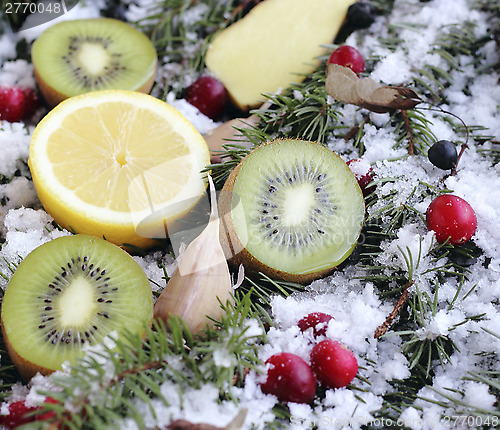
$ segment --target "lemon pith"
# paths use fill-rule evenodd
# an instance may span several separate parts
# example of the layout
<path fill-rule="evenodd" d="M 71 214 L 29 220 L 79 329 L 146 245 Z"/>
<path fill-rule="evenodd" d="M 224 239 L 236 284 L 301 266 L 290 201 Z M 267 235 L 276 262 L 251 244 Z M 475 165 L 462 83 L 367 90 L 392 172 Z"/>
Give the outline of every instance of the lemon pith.
<path fill-rule="evenodd" d="M 146 94 L 122 90 L 110 90 L 90 93 L 68 99 L 52 110 L 39 124 L 34 131 L 30 148 L 29 164 L 36 190 L 45 210 L 62 226 L 77 232 L 101 236 L 119 245 L 128 244 L 143 247 L 153 244 L 152 238 L 166 237 L 165 226 L 190 210 L 205 191 L 206 183 L 200 171 L 209 163 L 209 152 L 203 137 L 176 109 L 162 101 Z"/>

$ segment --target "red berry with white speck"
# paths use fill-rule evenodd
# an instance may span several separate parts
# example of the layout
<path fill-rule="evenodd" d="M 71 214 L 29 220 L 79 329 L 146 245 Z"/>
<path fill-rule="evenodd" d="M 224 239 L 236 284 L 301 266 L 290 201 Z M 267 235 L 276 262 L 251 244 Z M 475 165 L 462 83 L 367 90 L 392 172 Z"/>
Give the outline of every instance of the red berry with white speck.
<path fill-rule="evenodd" d="M 363 57 L 357 49 L 348 45 L 341 45 L 331 53 L 328 59 L 328 64 L 336 64 L 341 66 L 348 67 L 352 70 L 357 74 L 364 72 L 365 68 L 365 63 Z"/>
<path fill-rule="evenodd" d="M 373 169 L 367 161 L 359 159 L 352 159 L 346 162 L 355 176 L 361 189 L 363 194 L 365 197 L 371 193 L 375 190 L 375 186 L 368 186 L 373 182 L 374 176 Z"/>
<path fill-rule="evenodd" d="M 205 75 L 198 78 L 194 83 L 190 85 L 186 91 L 185 98 L 189 103 L 198 108 L 199 111 L 211 119 L 215 120 L 222 114 L 227 102 L 227 91 L 224 85 L 220 81 L 213 77 L 208 75 Z"/>
<path fill-rule="evenodd" d="M 312 328 L 314 337 L 325 335 L 328 326 L 328 322 L 334 318 L 332 316 L 321 312 L 315 312 L 309 314 L 298 321 L 298 326 L 302 332 Z"/>
<path fill-rule="evenodd" d="M 42 414 L 38 414 L 34 413 L 42 408 L 38 406 L 27 406 L 24 400 L 20 400 L 8 404 L 9 413 L 5 415 L 0 415 L 0 427 L 7 429 L 14 429 L 22 425 L 36 421 L 46 421 L 56 416 L 53 411 L 46 412 Z M 44 401 L 47 403 L 59 403 L 54 399 L 48 398 Z"/>
<path fill-rule="evenodd" d="M 268 366 L 266 381 L 261 386 L 262 391 L 267 394 L 273 394 L 282 402 L 309 403 L 314 399 L 316 391 L 316 379 L 309 365 L 303 359 L 296 355 L 291 353 L 283 352 L 272 356 L 265 362 Z"/>
<path fill-rule="evenodd" d="M 347 386 L 354 378 L 358 371 L 358 365 L 357 360 L 353 353 L 346 347 L 339 342 L 328 339 L 316 344 L 311 353 L 311 367 L 320 383 L 329 388 L 339 388 Z"/>
<path fill-rule="evenodd" d="M 429 206 L 426 212 L 426 216 L 427 228 L 435 232 L 436 240 L 440 243 L 448 242 L 453 245 L 460 245 L 466 243 L 475 233 L 477 226 L 477 220 L 475 212 L 468 202 L 460 197 L 449 194 L 444 194 L 435 198 Z"/>

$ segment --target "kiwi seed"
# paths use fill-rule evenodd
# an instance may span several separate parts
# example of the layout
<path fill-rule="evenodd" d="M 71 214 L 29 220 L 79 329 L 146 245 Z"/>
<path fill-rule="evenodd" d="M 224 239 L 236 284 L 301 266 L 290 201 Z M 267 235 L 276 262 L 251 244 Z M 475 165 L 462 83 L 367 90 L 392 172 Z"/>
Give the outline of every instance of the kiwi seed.
<path fill-rule="evenodd" d="M 84 355 L 86 347 L 100 344 L 109 334 L 117 335 L 120 340 L 125 341 L 125 331 L 135 334 L 143 335 L 153 316 L 153 299 L 149 281 L 140 266 L 122 249 L 104 240 L 84 235 L 60 237 L 35 249 L 19 264 L 6 289 L 1 309 L 2 329 L 9 354 L 24 380 L 28 380 L 36 373 L 48 374 L 60 368 L 63 362 L 67 361 L 73 364 Z"/>
<path fill-rule="evenodd" d="M 224 186 L 219 199 L 219 212 L 222 216 L 222 226 L 221 240 L 227 256 L 235 264 L 243 264 L 248 272 L 262 272 L 273 277 L 296 282 L 308 282 L 330 272 L 351 254 L 357 242 L 364 220 L 364 199 L 356 179 L 344 161 L 337 155 L 319 143 L 288 139 L 270 142 L 255 149 L 233 170 Z"/>
<path fill-rule="evenodd" d="M 34 42 L 32 48 L 32 59 L 35 77 L 42 93 L 50 107 L 69 97 L 92 91 L 111 89 L 133 90 L 148 93 L 153 85 L 157 64 L 157 53 L 151 41 L 142 33 L 127 23 L 112 18 L 98 18 L 94 19 L 71 20 L 59 22 L 46 29 Z"/>

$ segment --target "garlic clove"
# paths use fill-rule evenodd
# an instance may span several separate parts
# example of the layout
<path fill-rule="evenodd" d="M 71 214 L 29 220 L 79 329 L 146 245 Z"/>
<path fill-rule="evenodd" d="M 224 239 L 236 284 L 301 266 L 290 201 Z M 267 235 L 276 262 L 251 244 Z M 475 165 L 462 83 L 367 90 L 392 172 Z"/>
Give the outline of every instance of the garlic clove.
<path fill-rule="evenodd" d="M 208 224 L 198 237 L 189 244 L 179 258 L 177 267 L 155 304 L 154 316 L 166 322 L 170 316 L 174 315 L 182 318 L 191 332 L 196 333 L 213 323 L 212 319 L 219 320 L 225 312 L 220 305 L 233 300 L 232 295 L 233 290 L 229 268 L 219 240 L 219 221 L 215 191 L 212 179 L 208 176 L 210 185 L 211 203 L 211 214 Z"/>

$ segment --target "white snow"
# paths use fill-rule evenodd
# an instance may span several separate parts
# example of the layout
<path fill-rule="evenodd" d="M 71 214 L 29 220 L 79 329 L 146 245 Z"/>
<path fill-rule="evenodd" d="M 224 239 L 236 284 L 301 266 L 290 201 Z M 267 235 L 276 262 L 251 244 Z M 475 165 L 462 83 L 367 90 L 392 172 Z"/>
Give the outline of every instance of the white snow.
<path fill-rule="evenodd" d="M 471 138 L 454 177 L 435 167 L 422 155 L 408 156 L 407 148 L 394 148 L 396 133 L 389 114 L 374 114 L 346 104 L 341 110 L 340 124 L 348 129 L 365 118 L 363 142 L 366 149 L 359 168 L 365 172 L 370 165 L 379 181 L 375 191 L 379 201 L 368 208 L 368 217 L 385 207 L 383 197 L 394 193 L 394 208 L 411 207 L 410 219 L 404 227 L 396 230 L 392 239 L 384 241 L 377 263 L 386 267 L 385 275 L 413 273 L 412 295 L 418 291 L 433 297 L 435 289 L 435 270 L 448 260 L 436 261 L 431 253 L 437 245 L 433 234 L 425 227 L 425 212 L 432 199 L 427 186 L 449 190 L 468 201 L 477 213 L 478 229 L 471 242 L 481 251 L 480 256 L 470 262 L 469 272 L 462 282 L 452 277 L 441 283 L 436 299 L 436 312 L 427 312 L 415 334 L 420 341 L 447 338 L 456 345 L 449 362 L 432 362 L 433 381 L 418 392 L 418 399 L 401 413 L 397 422 L 414 430 L 447 429 L 451 425 L 442 416 L 456 412 L 441 393 L 454 396 L 466 403 L 488 411 L 498 409 L 497 400 L 486 384 L 466 379 L 471 374 L 492 366 L 487 360 L 498 360 L 500 340 L 488 332 L 500 333 L 500 164 L 495 165 L 479 151 L 495 145 L 487 141 L 482 148 L 475 147 Z M 376 340 L 373 334 L 391 312 L 398 298 L 382 296 L 375 283 L 359 279 L 368 272 L 357 265 L 346 264 L 332 275 L 309 285 L 304 292 L 287 297 L 275 296 L 271 302 L 270 311 L 274 324 L 267 333 L 267 343 L 260 346 L 259 357 L 263 362 L 272 355 L 284 351 L 297 354 L 307 362 L 315 341 L 312 331 L 301 332 L 296 323 L 310 312 L 324 312 L 333 316 L 325 336 L 341 342 L 354 352 L 360 365 L 359 377 L 352 381 L 360 391 L 345 388 L 325 391 L 325 398 L 310 405 L 289 404 L 291 419 L 286 425 L 291 429 L 358 429 L 368 422 L 385 429 L 393 426 L 374 415 L 383 405 L 383 396 L 395 390 L 390 383 L 410 377 L 409 363 L 402 351 L 402 344 L 409 338 L 395 334 Z M 474 0 L 395 0 L 392 13 L 361 33 L 350 36 L 347 43 L 357 46 L 364 56 L 375 59 L 371 77 L 386 84 L 405 85 L 412 80 L 417 69 L 429 65 L 446 68 L 442 58 L 430 49 L 438 34 L 466 21 L 475 23 L 476 36 L 485 35 L 489 25 L 486 14 L 473 9 Z M 57 229 L 38 201 L 26 164 L 33 127 L 20 123 L 0 122 L 0 174 L 5 180 L 0 185 L 0 275 L 0 287 L 5 288 L 16 264 L 37 246 L 70 232 Z M 176 386 L 168 380 L 160 387 L 168 406 L 158 399 L 152 401 L 156 417 L 139 399 L 136 406 L 144 416 L 146 428 L 165 427 L 175 418 L 224 426 L 243 410 L 247 413 L 244 429 L 264 429 L 274 418 L 275 396 L 263 394 L 258 386 L 264 375 L 252 370 L 246 378 L 244 387 L 232 387 L 231 392 L 240 403 L 219 399 L 217 388 L 209 384 L 196 389 Z M 498 141 L 500 136 L 500 77 L 497 69 L 477 76 L 472 57 L 463 55 L 456 59 L 462 70 L 450 72 L 454 81 L 443 92 L 447 104 L 442 108 L 460 117 L 468 125 L 485 127 L 484 134 Z M 36 28 L 16 34 L 7 33 L 0 36 L 0 85 L 19 85 L 35 88 L 32 65 L 25 61 L 15 59 L 15 42 L 23 37 L 33 40 L 43 28 Z M 134 257 L 149 277 L 153 290 L 158 291 L 165 283 L 162 263 L 170 277 L 176 265 L 173 256 L 157 251 Z M 203 134 L 219 125 L 172 92 L 167 95 L 167 101 L 179 110 Z M 421 110 L 437 139 L 460 139 L 443 112 Z M 160 5 L 155 0 L 132 1 L 127 16 L 136 21 L 149 15 Z M 167 82 L 173 77 L 182 75 L 185 67 L 162 58 L 157 77 L 158 82 Z M 327 145 L 345 159 L 358 158 L 350 142 L 333 137 Z M 45 388 L 46 378 L 36 377 L 29 395 L 26 386 L 16 385 L 11 399 L 28 397 L 36 402 L 35 388 Z M 98 16 L 100 3 L 83 2 L 65 18 Z M 400 34 L 402 40 L 392 51 L 380 44 L 379 37 L 391 37 L 389 26 L 407 26 Z M 499 64 L 500 51 L 493 40 L 476 54 L 483 56 L 485 64 Z M 213 355 L 216 366 L 229 367 L 235 362 L 222 342 Z M 246 324 L 249 335 L 258 336 L 263 329 L 254 319 Z M 196 77 L 192 70 L 174 85 L 174 90 L 186 86 Z M 184 18 L 194 23 L 205 10 L 201 5 Z M 137 425 L 131 419 L 122 421 L 121 429 L 136 429 Z M 185 49 L 192 50 L 198 46 L 194 39 Z M 395 214 L 387 213 L 382 221 L 389 222 Z M 294 97 L 301 98 L 302 94 L 296 90 Z M 0 412 L 5 413 L 5 403 Z"/>

